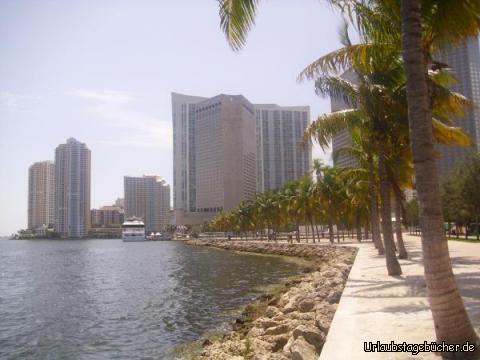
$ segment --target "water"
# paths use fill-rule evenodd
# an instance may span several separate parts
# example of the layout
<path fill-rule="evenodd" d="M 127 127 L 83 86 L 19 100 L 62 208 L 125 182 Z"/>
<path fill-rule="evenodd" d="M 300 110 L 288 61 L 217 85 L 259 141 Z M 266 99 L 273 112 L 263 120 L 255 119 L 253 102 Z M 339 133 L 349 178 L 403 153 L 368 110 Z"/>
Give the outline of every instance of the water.
<path fill-rule="evenodd" d="M 0 242 L 0 359 L 163 359 L 172 357 L 174 346 L 196 339 L 232 319 L 232 312 L 258 295 L 258 287 L 279 282 L 281 278 L 300 272 L 300 265 L 275 257 L 242 254 L 202 247 L 191 247 L 179 242 L 124 243 L 119 240 L 60 241 L 48 240 L 14 241 L 4 240 Z"/>

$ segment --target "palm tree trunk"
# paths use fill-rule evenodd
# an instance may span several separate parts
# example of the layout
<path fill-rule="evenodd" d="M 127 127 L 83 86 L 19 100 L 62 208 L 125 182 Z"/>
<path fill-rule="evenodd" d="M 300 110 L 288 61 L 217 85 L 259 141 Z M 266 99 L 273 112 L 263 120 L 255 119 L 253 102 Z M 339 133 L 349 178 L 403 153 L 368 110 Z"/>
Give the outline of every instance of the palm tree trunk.
<path fill-rule="evenodd" d="M 360 216 L 357 212 L 356 217 L 356 226 L 357 234 L 356 232 L 357 241 L 360 242 L 362 241 L 362 234 L 361 223 Z"/>
<path fill-rule="evenodd" d="M 402 215 L 402 207 L 401 202 L 402 200 L 399 194 L 395 194 L 395 216 L 396 220 L 395 224 L 395 228 L 397 243 L 397 247 L 399 251 L 398 259 L 407 259 L 408 257 L 408 253 L 407 253 L 403 239 L 402 230 L 402 221 L 401 223 Z"/>
<path fill-rule="evenodd" d="M 334 242 L 334 238 L 333 221 L 333 217 L 330 211 L 329 216 L 329 220 L 328 224 L 329 232 L 329 240 L 332 245 Z"/>
<path fill-rule="evenodd" d="M 308 224 L 305 220 L 305 226 L 306 238 L 305 240 L 307 240 L 304 242 L 308 243 L 309 230 L 308 229 Z"/>
<path fill-rule="evenodd" d="M 296 239 L 299 244 L 300 242 L 300 229 L 299 224 L 297 219 L 296 226 Z"/>
<path fill-rule="evenodd" d="M 310 222 L 312 230 L 312 233 L 313 243 L 317 242 L 315 240 L 315 230 L 313 220 L 314 219 L 310 218 Z"/>
<path fill-rule="evenodd" d="M 427 71 L 426 58 L 423 50 L 422 37 L 421 0 L 401 0 L 402 40 L 403 56 L 407 78 L 407 93 L 410 135 L 415 173 L 417 191 L 420 209 L 420 224 L 422 232 L 422 243 L 425 277 L 436 334 L 437 342 L 456 343 L 463 343 L 467 341 L 478 346 L 479 342 L 466 311 L 463 301 L 459 293 L 452 269 L 447 240 L 443 231 L 443 217 L 440 199 L 440 192 L 431 122 L 431 113 L 427 80 Z M 464 357 L 468 354 L 458 354 L 454 357 L 459 359 Z"/>
<path fill-rule="evenodd" d="M 395 248 L 391 218 L 390 193 L 390 184 L 386 172 L 385 165 L 384 150 L 382 146 L 379 147 L 379 184 L 381 203 L 382 229 L 385 248 L 385 252 L 387 271 L 390 276 L 402 274 L 401 268 L 395 253 Z"/>
<path fill-rule="evenodd" d="M 385 252 L 380 232 L 380 221 L 379 217 L 377 199 L 377 195 L 375 190 L 374 167 L 373 163 L 373 159 L 370 154 L 368 157 L 369 176 L 370 210 L 371 218 L 372 236 L 372 240 L 378 252 L 378 255 L 383 255 Z"/>

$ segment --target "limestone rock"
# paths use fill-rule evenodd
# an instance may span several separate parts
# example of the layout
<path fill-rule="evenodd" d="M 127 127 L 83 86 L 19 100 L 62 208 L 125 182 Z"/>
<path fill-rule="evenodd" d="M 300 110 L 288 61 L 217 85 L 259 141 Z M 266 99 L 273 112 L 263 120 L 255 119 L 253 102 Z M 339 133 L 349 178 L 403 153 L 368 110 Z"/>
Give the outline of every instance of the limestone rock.
<path fill-rule="evenodd" d="M 295 339 L 302 337 L 310 344 L 314 346 L 319 353 L 324 343 L 324 339 L 325 339 L 324 335 L 320 330 L 313 326 L 300 325 L 294 329 L 292 334 Z"/>
<path fill-rule="evenodd" d="M 277 335 L 287 333 L 291 329 L 289 325 L 287 324 L 283 324 L 273 327 L 269 328 L 265 331 L 265 335 Z"/>
<path fill-rule="evenodd" d="M 311 311 L 314 307 L 315 304 L 314 301 L 310 300 L 304 300 L 299 303 L 298 307 L 300 311 L 305 312 Z"/>
<path fill-rule="evenodd" d="M 318 356 L 316 352 L 314 347 L 307 342 L 303 337 L 299 337 L 295 339 L 290 348 L 290 351 L 292 360 L 316 360 Z"/>
<path fill-rule="evenodd" d="M 280 314 L 280 312 L 276 307 L 272 306 L 268 306 L 265 312 L 265 316 L 269 318 L 273 318 L 278 315 Z"/>

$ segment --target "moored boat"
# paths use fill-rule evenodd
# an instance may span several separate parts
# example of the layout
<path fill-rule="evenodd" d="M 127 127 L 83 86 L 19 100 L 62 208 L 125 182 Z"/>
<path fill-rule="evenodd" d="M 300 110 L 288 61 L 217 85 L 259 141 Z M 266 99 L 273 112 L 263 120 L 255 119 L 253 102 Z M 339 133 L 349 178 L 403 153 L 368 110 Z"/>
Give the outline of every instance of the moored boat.
<path fill-rule="evenodd" d="M 141 220 L 134 218 L 126 220 L 122 225 L 122 240 L 125 242 L 138 242 L 146 240 L 145 233 L 145 224 Z"/>

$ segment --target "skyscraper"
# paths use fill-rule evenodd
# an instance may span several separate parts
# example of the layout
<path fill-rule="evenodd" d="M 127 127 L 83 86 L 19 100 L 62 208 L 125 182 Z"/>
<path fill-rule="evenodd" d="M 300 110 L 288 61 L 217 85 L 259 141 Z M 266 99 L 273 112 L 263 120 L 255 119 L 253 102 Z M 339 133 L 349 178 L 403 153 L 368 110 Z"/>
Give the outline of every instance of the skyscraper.
<path fill-rule="evenodd" d="M 356 166 L 357 163 L 355 158 L 351 155 L 347 153 L 337 153 L 339 149 L 353 145 L 352 144 L 351 136 L 346 128 L 334 136 L 332 140 L 332 153 L 334 165 L 338 167 L 345 167 Z M 334 112 L 349 109 L 353 107 L 341 98 L 337 97 L 338 98 L 331 98 L 331 111 Z M 354 84 L 358 83 L 357 76 L 352 70 L 347 70 L 340 76 L 347 81 Z"/>
<path fill-rule="evenodd" d="M 210 220 L 217 212 L 235 207 L 243 200 L 253 199 L 256 191 L 256 147 L 254 106 L 241 95 L 232 96 L 222 94 L 208 99 L 172 93 L 172 107 L 174 142 L 174 205 L 176 222 L 178 225 L 199 223 Z"/>
<path fill-rule="evenodd" d="M 29 181 L 28 204 L 28 229 L 35 229 L 43 225 L 47 225 L 54 224 L 54 219 L 55 179 L 55 167 L 52 161 L 45 161 L 32 164 L 29 169 Z"/>
<path fill-rule="evenodd" d="M 124 176 L 124 196 L 125 218 L 136 217 L 141 218 L 145 224 L 145 230 L 148 232 L 158 232 L 163 231 L 169 222 L 170 200 L 170 186 L 160 176 L 154 175 L 145 175 L 141 177 Z"/>
<path fill-rule="evenodd" d="M 480 150 L 480 107 L 480 67 L 480 62 L 479 39 L 473 37 L 458 45 L 446 46 L 440 50 L 435 59 L 447 64 L 452 70 L 456 77 L 458 82 L 451 87 L 452 90 L 460 93 L 473 101 L 476 106 L 468 109 L 464 117 L 455 119 L 454 120 L 455 125 L 463 128 L 471 137 L 474 143 L 472 147 L 449 146 L 443 145 L 438 145 L 439 155 L 438 166 L 441 177 L 446 175 L 471 152 Z"/>
<path fill-rule="evenodd" d="M 87 236 L 90 224 L 90 190 L 91 168 L 91 153 L 85 144 L 80 142 L 73 138 L 68 138 L 66 144 L 60 144 L 55 151 L 55 228 L 62 238 L 81 238 Z"/>
<path fill-rule="evenodd" d="M 255 104 L 256 124 L 257 164 L 257 192 L 262 192 L 280 188 L 285 182 L 296 179 L 309 173 L 311 166 L 311 143 L 303 141 L 303 134 L 310 122 L 310 110 L 308 106 L 300 106 L 284 107 L 273 104 Z"/>

